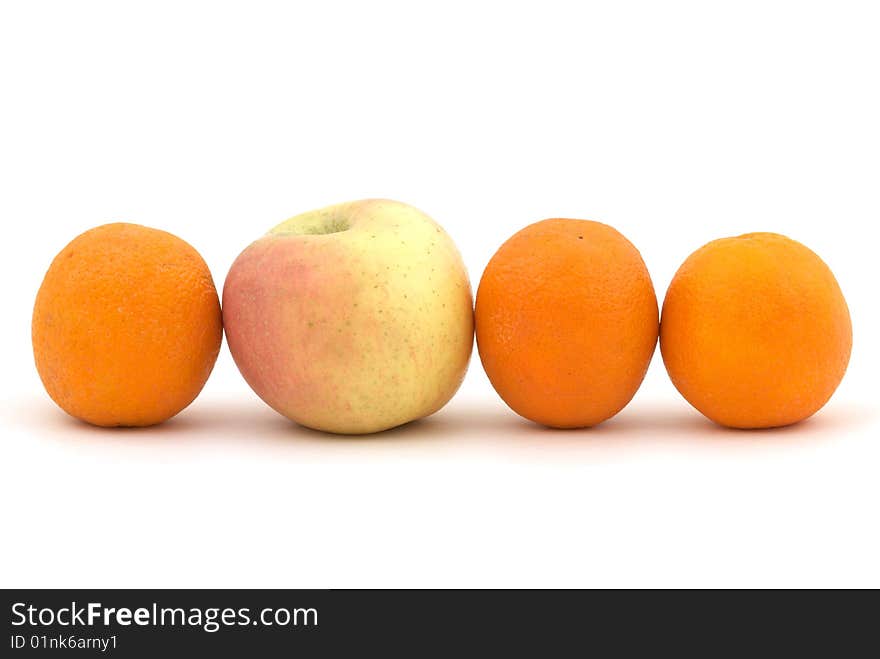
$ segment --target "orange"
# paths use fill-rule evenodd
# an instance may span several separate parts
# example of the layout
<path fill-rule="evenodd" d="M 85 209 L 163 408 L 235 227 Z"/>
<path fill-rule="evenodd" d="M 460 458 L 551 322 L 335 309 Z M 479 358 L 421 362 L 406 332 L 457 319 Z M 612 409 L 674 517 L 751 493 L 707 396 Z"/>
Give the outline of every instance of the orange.
<path fill-rule="evenodd" d="M 848 309 L 840 288 L 828 266 L 809 248 L 784 236 L 771 233 L 755 233 L 712 241 L 689 256 L 674 276 L 664 301 L 661 326 L 661 353 L 671 380 L 682 395 L 700 412 L 721 425 L 739 428 L 763 428 L 792 424 L 815 413 L 828 401 L 844 375 L 851 351 L 852 331 Z"/>
<path fill-rule="evenodd" d="M 37 370 L 50 397 L 70 415 L 99 426 L 143 426 L 158 423 L 176 414 L 196 398 L 210 374 L 220 349 L 222 330 L 219 300 L 209 269 L 197 251 L 181 239 L 166 232 L 134 224 L 116 223 L 96 227 L 75 238 L 55 257 L 38 291 L 32 321 L 32 339 Z"/>
<path fill-rule="evenodd" d="M 631 400 L 643 379 L 656 345 L 658 333 L 658 305 L 649 273 L 637 249 L 614 228 L 594 221 L 571 219 L 549 219 L 527 226 L 504 243 L 491 259 L 481 279 L 476 300 L 475 318 L 477 343 L 482 364 L 495 390 L 514 411 L 532 421 L 552 427 L 569 428 L 593 426 L 615 415 Z"/>

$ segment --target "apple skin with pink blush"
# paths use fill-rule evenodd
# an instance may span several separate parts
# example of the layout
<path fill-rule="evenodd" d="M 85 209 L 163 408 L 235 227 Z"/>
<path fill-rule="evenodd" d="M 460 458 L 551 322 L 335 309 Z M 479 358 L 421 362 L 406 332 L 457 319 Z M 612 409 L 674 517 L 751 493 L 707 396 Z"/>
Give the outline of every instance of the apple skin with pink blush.
<path fill-rule="evenodd" d="M 276 411 L 304 426 L 333 433 L 360 434 L 378 432 L 430 415 L 445 405 L 459 388 L 467 368 L 473 345 L 473 306 L 471 286 L 460 253 L 447 233 L 425 213 L 403 203 L 380 198 L 340 204 L 292 217 L 246 248 L 232 265 L 224 285 L 222 307 L 228 345 L 240 372 L 257 395 Z"/>

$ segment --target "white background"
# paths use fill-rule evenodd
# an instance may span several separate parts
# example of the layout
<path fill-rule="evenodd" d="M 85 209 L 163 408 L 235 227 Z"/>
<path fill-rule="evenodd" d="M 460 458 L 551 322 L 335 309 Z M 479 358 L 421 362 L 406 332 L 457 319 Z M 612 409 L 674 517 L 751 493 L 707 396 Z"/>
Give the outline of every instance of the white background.
<path fill-rule="evenodd" d="M 876 227 L 880 212 L 880 22 L 874 2 L 759 2 L 455 3 L 400 3 L 3 2 L 0 12 L 0 218 L 3 228 L 2 392 L 0 585 L 121 587 L 604 586 L 880 586 L 877 255 Z M 834 270 L 852 308 L 855 339 L 849 373 L 829 405 L 809 422 L 774 432 L 736 432 L 715 427 L 690 408 L 669 383 L 657 352 L 642 390 L 618 417 L 592 430 L 566 432 L 543 430 L 518 418 L 495 396 L 475 356 L 459 396 L 432 418 L 377 436 L 347 439 L 300 429 L 265 407 L 241 379 L 225 346 L 201 398 L 175 419 L 154 429 L 115 431 L 91 428 L 67 417 L 45 396 L 33 365 L 29 321 L 35 292 L 53 256 L 79 232 L 109 221 L 131 221 L 169 230 L 196 246 L 210 265 L 219 289 L 234 258 L 250 242 L 293 213 L 373 195 L 406 200 L 434 216 L 459 244 L 474 284 L 500 242 L 528 223 L 551 216 L 590 218 L 614 225 L 640 248 L 661 299 L 675 270 L 687 254 L 713 238 L 753 231 L 783 232 L 816 250 Z"/>

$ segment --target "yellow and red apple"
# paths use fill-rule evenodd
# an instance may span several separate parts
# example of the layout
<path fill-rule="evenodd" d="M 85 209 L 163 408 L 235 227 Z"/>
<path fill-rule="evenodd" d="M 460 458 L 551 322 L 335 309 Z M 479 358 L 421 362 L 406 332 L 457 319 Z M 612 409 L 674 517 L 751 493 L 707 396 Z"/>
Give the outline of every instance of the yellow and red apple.
<path fill-rule="evenodd" d="M 355 434 L 377 432 L 432 414 L 449 401 L 459 387 L 467 368 L 473 344 L 472 291 L 462 259 L 449 235 L 427 215 L 408 205 L 391 200 L 371 199 L 340 204 L 299 215 L 282 223 L 241 252 L 228 274 L 223 291 L 223 320 L 229 348 L 241 373 L 257 395 L 278 412 L 307 427 L 337 433 Z"/>

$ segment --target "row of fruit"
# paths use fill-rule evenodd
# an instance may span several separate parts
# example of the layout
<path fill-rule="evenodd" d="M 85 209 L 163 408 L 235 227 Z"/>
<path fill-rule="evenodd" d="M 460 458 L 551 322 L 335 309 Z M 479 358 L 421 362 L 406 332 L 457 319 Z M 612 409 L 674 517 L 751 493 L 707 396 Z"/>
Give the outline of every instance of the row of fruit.
<path fill-rule="evenodd" d="M 247 247 L 234 262 L 224 284 L 222 309 L 208 266 L 192 246 L 165 231 L 124 223 L 102 225 L 77 236 L 54 258 L 37 295 L 31 328 L 36 367 L 49 396 L 70 415 L 99 426 L 145 426 L 165 421 L 189 405 L 204 387 L 218 355 L 224 330 L 232 356 L 250 387 L 272 408 L 300 424 L 328 432 L 358 434 L 381 431 L 434 413 L 448 402 L 460 386 L 470 358 L 475 330 L 480 359 L 495 390 L 516 413 L 543 425 L 562 428 L 591 427 L 619 413 L 639 389 L 658 341 L 671 381 L 693 406 L 718 424 L 740 428 L 776 427 L 800 421 L 822 408 L 840 383 L 849 359 L 853 332 L 846 303 L 830 268 L 806 246 L 778 234 L 758 233 L 713 241 L 686 258 L 667 291 L 661 321 L 652 281 L 638 250 L 611 226 L 586 220 L 548 219 L 522 229 L 499 247 L 482 276 L 474 304 L 467 272 L 455 244 L 441 227 L 421 211 L 400 202 L 374 199 L 336 205 L 290 218 Z"/>

